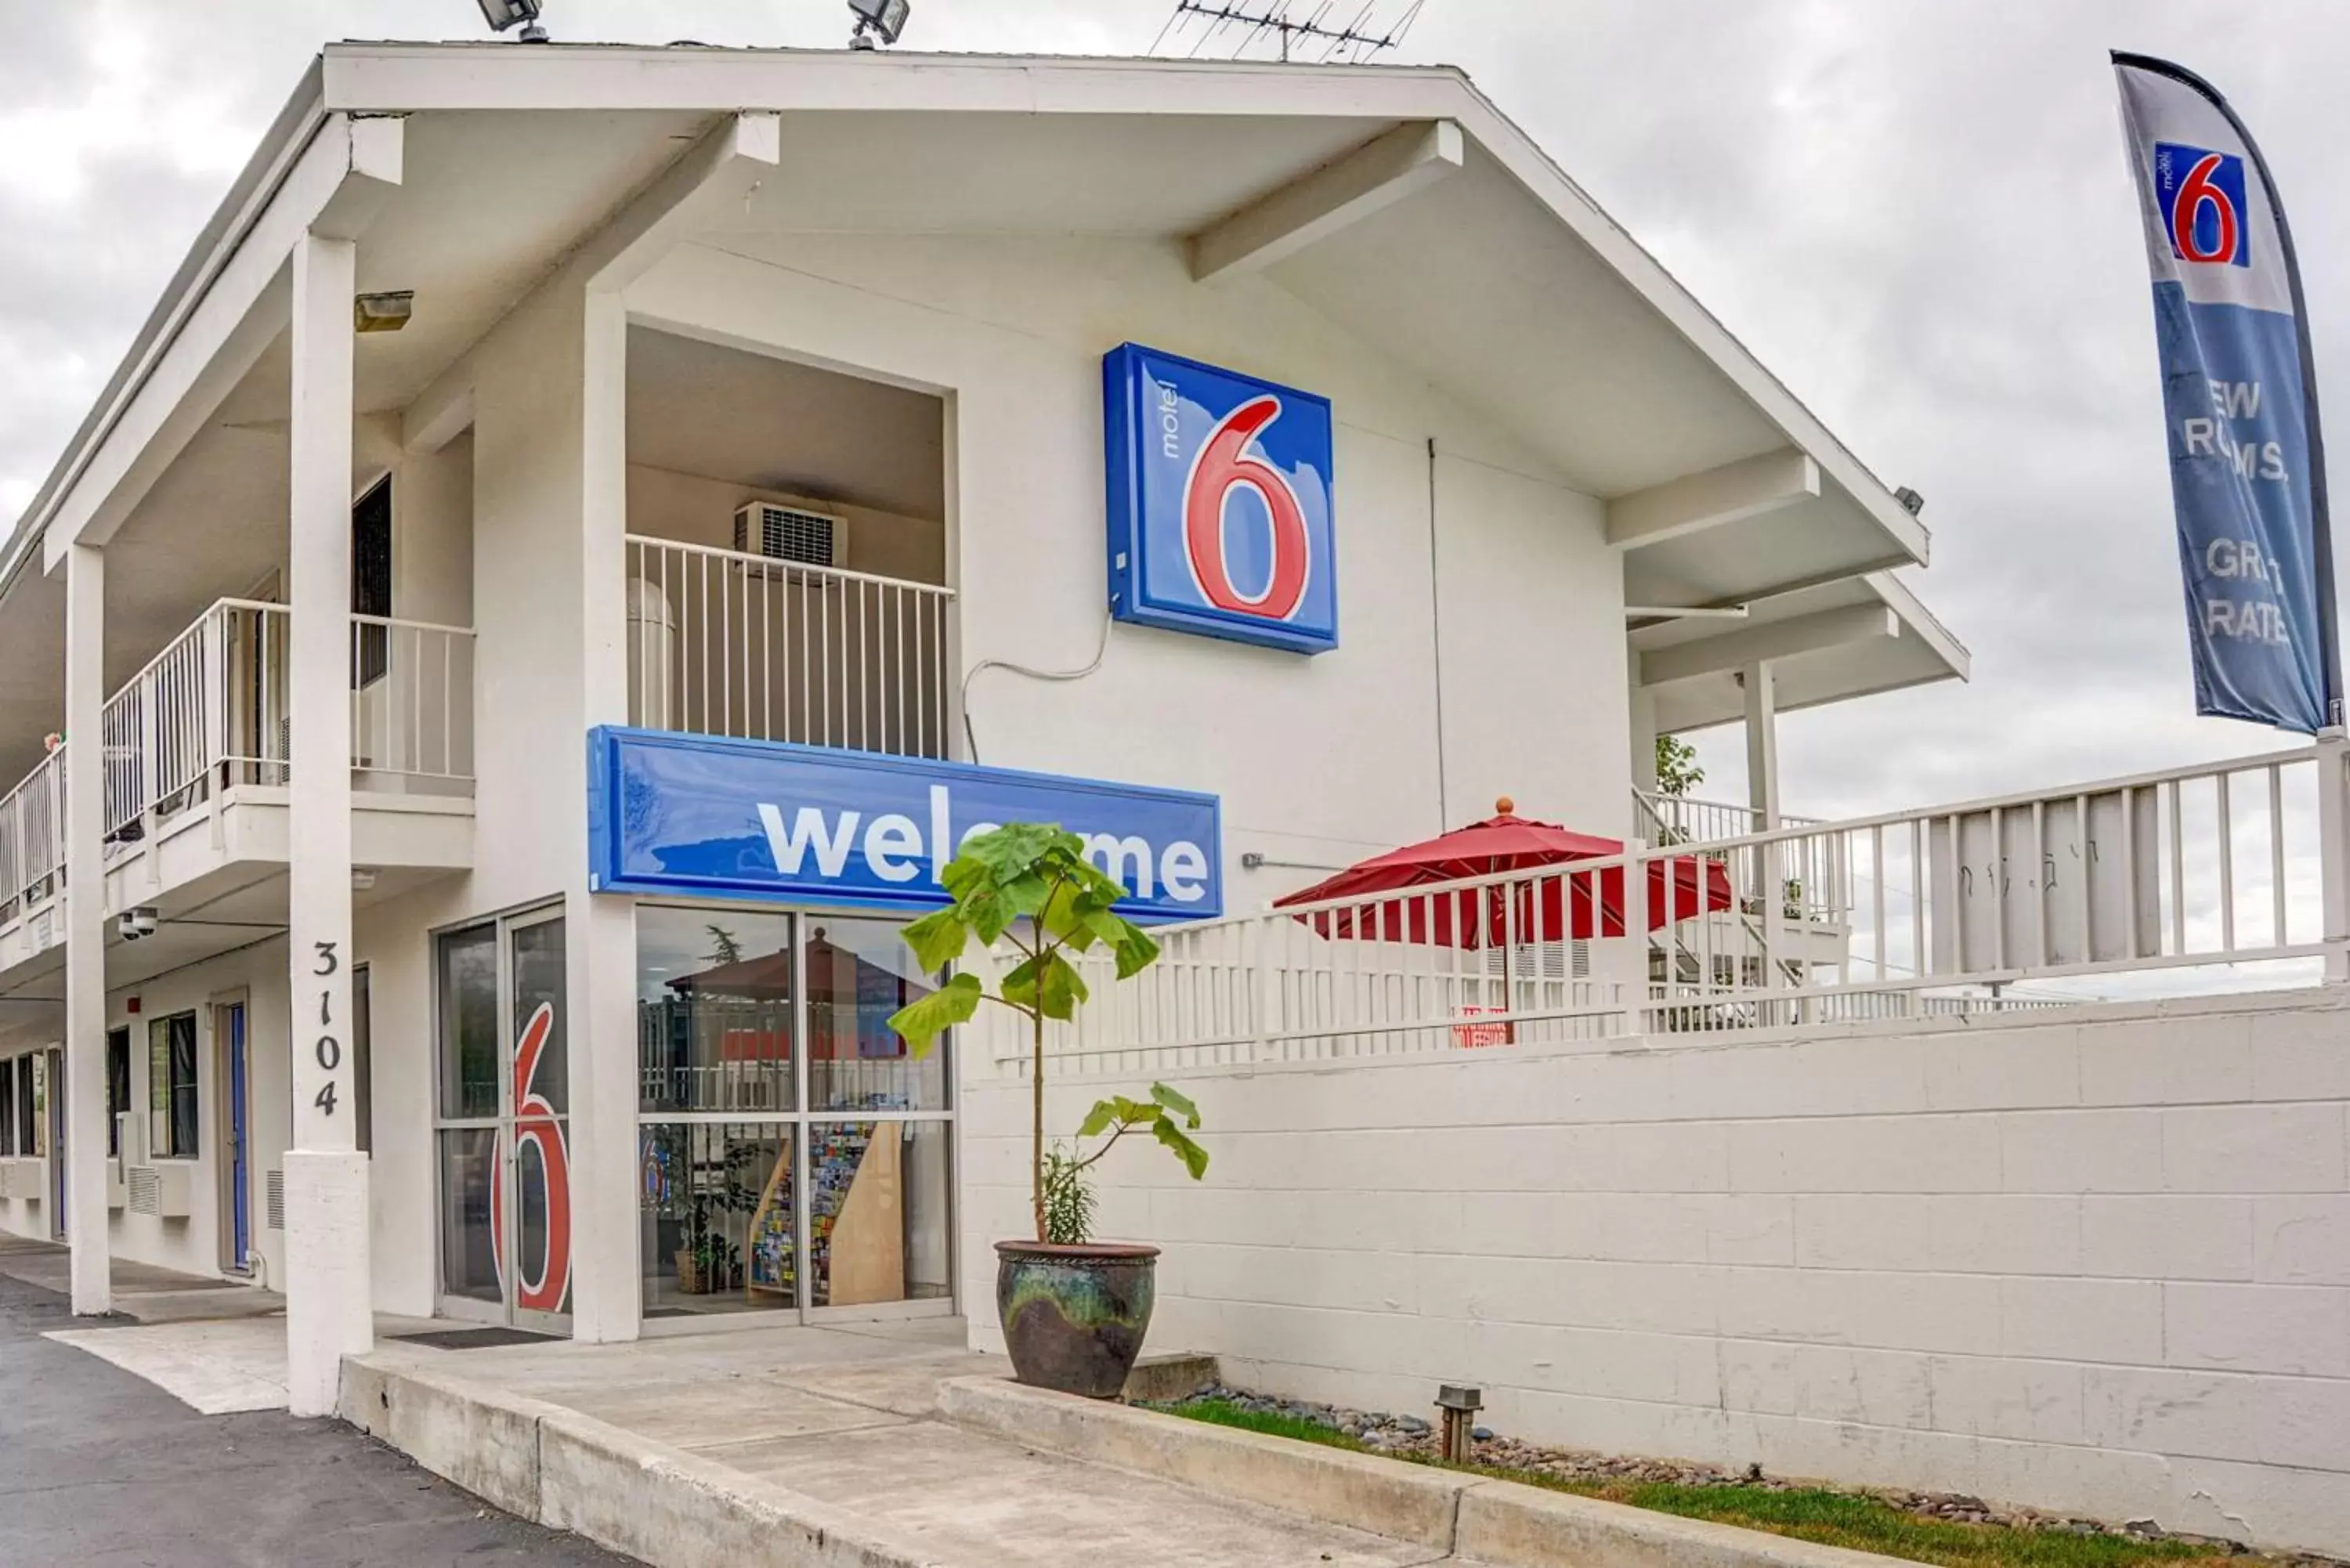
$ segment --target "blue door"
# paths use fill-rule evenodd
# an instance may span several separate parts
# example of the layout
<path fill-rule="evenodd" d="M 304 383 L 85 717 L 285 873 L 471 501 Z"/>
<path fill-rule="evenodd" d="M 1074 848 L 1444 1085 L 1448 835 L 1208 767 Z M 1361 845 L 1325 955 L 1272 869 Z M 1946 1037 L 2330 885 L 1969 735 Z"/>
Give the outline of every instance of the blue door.
<path fill-rule="evenodd" d="M 222 1010 L 226 1066 L 230 1236 L 230 1268 L 242 1272 L 250 1267 L 251 1234 L 247 1090 L 246 1010 L 243 1003 L 232 1003 Z"/>

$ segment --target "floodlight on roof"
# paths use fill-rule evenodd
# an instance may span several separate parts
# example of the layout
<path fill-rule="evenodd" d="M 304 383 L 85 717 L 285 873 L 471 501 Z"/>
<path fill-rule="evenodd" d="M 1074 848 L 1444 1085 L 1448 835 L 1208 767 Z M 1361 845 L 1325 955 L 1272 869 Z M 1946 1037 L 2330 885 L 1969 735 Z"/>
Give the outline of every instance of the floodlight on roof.
<path fill-rule="evenodd" d="M 495 32 L 502 33 L 519 25 L 523 29 L 519 38 L 524 42 L 537 43 L 547 41 L 547 35 L 538 22 L 542 7 L 539 0 L 477 0 L 487 25 Z"/>
<path fill-rule="evenodd" d="M 850 42 L 851 48 L 868 50 L 876 48 L 875 34 L 880 45 L 894 45 L 901 35 L 910 15 L 910 0 L 848 0 L 849 7 L 857 19 L 857 29 Z"/>

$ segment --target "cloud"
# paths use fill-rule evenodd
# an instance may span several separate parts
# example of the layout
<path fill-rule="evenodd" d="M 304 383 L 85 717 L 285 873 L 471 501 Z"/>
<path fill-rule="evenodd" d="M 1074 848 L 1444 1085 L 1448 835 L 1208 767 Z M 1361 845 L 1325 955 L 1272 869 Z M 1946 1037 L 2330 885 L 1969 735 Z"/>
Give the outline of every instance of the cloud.
<path fill-rule="evenodd" d="M 2123 45 L 2189 60 L 2229 90 L 2264 142 L 2317 276 L 2350 258 L 2350 192 L 2333 180 L 2337 88 L 2308 62 L 2350 57 L 2350 10 L 2334 0 L 2264 0 L 2255 14 L 2185 0 L 1429 0 L 1403 57 L 1459 64 L 1885 478 L 1925 493 L 1936 554 L 1914 585 L 1976 654 L 1976 682 L 1868 700 L 1783 721 L 1784 798 L 1812 814 L 1913 805 L 2269 747 L 2267 732 L 2191 717 L 2145 267 L 2104 50 Z M 252 144 L 327 37 L 483 36 L 469 0 L 305 4 L 107 0 L 90 6 L 15 5 L 0 65 L 0 512 L 27 502 Z M 1152 41 L 1172 0 L 916 0 L 908 45 L 939 50 L 1132 51 Z M 846 8 L 809 0 L 550 0 L 546 23 L 559 38 L 837 47 L 849 32 Z M 2314 329 L 2336 409 L 2350 410 L 2350 314 L 2320 288 Z M 1742 749 L 1733 731 L 1700 737 L 1713 794 L 1742 791 Z"/>

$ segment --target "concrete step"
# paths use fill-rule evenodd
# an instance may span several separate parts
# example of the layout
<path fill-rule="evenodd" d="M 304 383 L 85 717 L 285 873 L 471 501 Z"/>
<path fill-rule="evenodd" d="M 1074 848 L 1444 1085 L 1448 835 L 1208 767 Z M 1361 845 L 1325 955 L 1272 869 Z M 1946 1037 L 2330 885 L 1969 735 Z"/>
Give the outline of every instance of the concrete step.
<path fill-rule="evenodd" d="M 776 1366 L 741 1334 L 639 1345 L 447 1353 L 397 1344 L 346 1363 L 340 1394 L 344 1417 L 508 1512 L 590 1539 L 660 1568 L 748 1568 L 765 1563 L 847 1568 L 1033 1568 L 1095 1561 L 1158 1568 L 1406 1568 L 1448 1559 L 1447 1552 L 1058 1454 L 936 1417 L 935 1388 L 981 1358 L 940 1353 Z"/>

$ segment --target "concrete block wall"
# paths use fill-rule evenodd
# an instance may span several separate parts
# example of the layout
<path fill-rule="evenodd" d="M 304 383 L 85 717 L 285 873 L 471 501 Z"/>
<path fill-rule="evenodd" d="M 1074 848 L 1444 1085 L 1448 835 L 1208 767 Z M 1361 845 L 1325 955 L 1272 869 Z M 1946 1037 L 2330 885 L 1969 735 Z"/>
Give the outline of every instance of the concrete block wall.
<path fill-rule="evenodd" d="M 1164 1245 L 1154 1348 L 1208 1350 L 1264 1388 L 1374 1408 L 1422 1410 L 1440 1380 L 1482 1384 L 1493 1427 L 1538 1440 L 1865 1483 L 1934 1489 L 2268 1543 L 2350 1552 L 2350 997 L 2334 992 L 2086 1010 L 1922 1030 L 1877 1024 L 1776 1037 L 1679 1039 L 1160 1075 L 1200 1102 L 1214 1164 L 1197 1186 L 1154 1146 L 1121 1150 L 1105 1164 L 1101 1234 Z M 965 1287 L 977 1342 L 994 1345 L 991 1241 L 1025 1228 L 1026 1090 L 972 1067 L 963 1100 Z M 1149 1080 L 1066 1079 L 1052 1090 L 1051 1125 L 1070 1130 L 1094 1098 Z"/>

